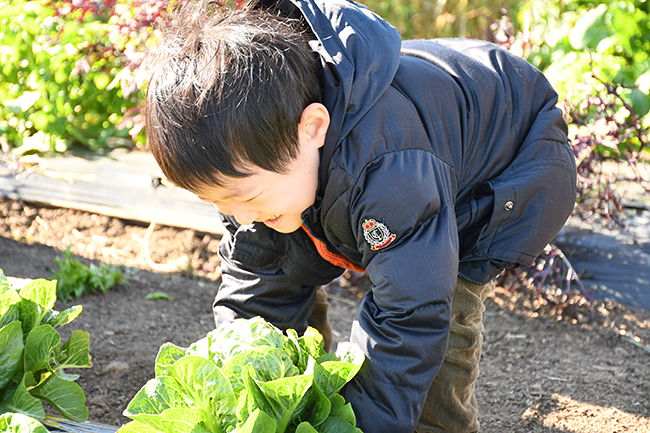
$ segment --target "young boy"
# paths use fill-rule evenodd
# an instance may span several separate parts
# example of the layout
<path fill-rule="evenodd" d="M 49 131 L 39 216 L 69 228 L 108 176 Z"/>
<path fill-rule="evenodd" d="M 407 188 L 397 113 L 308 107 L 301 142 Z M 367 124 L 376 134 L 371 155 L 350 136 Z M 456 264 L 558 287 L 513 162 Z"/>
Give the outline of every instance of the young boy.
<path fill-rule="evenodd" d="M 576 170 L 561 111 L 556 106 L 557 96 L 543 75 L 524 61 L 489 43 L 466 40 L 402 41 L 398 31 L 364 7 L 344 0 L 263 1 L 229 13 L 215 4 L 190 2 L 174 19 L 151 59 L 152 71 L 147 100 L 147 128 L 151 150 L 167 178 L 217 206 L 227 230 L 220 247 L 223 277 L 214 305 L 217 325 L 235 318 L 260 315 L 281 328 L 305 329 L 316 303 L 317 287 L 329 282 L 346 268 L 365 271 L 374 285 L 362 301 L 349 337 L 368 357 L 360 373 L 342 391 L 356 412 L 358 427 L 367 433 L 471 432 L 479 431 L 474 387 L 480 355 L 483 303 L 502 269 L 530 264 L 560 229 L 571 212 L 575 198 Z M 327 307 L 322 297 L 316 305 Z"/>

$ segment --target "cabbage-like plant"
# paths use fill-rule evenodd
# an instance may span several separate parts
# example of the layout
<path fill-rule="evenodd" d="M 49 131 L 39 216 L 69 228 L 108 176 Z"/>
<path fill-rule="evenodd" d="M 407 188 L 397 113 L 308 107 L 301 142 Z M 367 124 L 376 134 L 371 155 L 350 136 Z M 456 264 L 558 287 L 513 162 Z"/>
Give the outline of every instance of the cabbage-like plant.
<path fill-rule="evenodd" d="M 186 349 L 167 343 L 160 348 L 156 361 L 156 377 L 145 384 L 128 405 L 124 415 L 134 420 L 121 428 L 118 433 L 156 433 L 179 432 L 208 433 L 234 432 L 279 433 L 287 432 L 304 433 L 360 433 L 352 407 L 339 392 L 344 385 L 353 378 L 363 364 L 364 356 L 359 347 L 341 342 L 335 355 L 324 352 L 322 336 L 314 328 L 309 328 L 301 338 L 290 328 L 286 335 L 260 317 L 247 320 L 239 319 L 210 333 Z"/>
<path fill-rule="evenodd" d="M 34 428 L 19 431 L 39 431 L 39 423 L 35 421 L 45 418 L 43 403 L 47 402 L 67 418 L 80 423 L 88 419 L 88 409 L 84 404 L 86 400 L 82 388 L 74 382 L 79 377 L 64 371 L 69 368 L 91 368 L 89 352 L 89 333 L 75 329 L 65 343 L 61 343 L 61 336 L 55 328 L 70 323 L 82 312 L 82 306 L 75 306 L 60 312 L 53 310 L 56 299 L 56 282 L 43 279 L 35 280 L 19 289 L 13 289 L 0 269 L 0 427 L 4 427 L 6 431 L 13 431 L 11 426 L 25 424 Z"/>

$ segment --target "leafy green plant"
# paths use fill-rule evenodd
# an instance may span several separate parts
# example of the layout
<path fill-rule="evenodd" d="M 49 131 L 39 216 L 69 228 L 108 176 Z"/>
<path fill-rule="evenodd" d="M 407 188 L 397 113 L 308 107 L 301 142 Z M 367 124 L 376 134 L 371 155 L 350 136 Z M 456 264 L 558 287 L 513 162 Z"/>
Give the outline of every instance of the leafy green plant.
<path fill-rule="evenodd" d="M 360 370 L 364 357 L 359 348 L 348 343 L 340 343 L 336 355 L 324 352 L 322 336 L 314 329 L 310 327 L 300 339 L 294 330 L 289 329 L 286 336 L 279 330 L 259 317 L 247 320 L 239 319 L 212 332 L 188 348 L 182 348 L 166 342 L 160 349 L 155 364 L 156 377 L 148 382 L 129 403 L 124 415 L 134 420 L 121 428 L 118 433 L 192 432 L 197 433 L 245 432 L 268 433 L 293 432 L 297 433 L 358 432 L 354 412 L 339 391 Z"/>
<path fill-rule="evenodd" d="M 56 283 L 43 279 L 35 280 L 18 290 L 11 287 L 4 274 L 0 270 L 0 427 L 4 426 L 5 431 L 18 431 L 15 426 L 24 423 L 33 427 L 31 431 L 40 432 L 38 425 L 22 415 L 38 420 L 45 418 L 43 402 L 47 402 L 68 419 L 81 422 L 88 418 L 88 408 L 84 406 L 85 398 L 83 390 L 74 382 L 79 376 L 67 373 L 63 369 L 92 367 L 89 352 L 89 333 L 75 329 L 64 345 L 56 328 L 69 323 L 79 316 L 82 306 L 75 306 L 60 312 L 53 310 L 56 299 Z"/>
<path fill-rule="evenodd" d="M 99 290 L 103 293 L 105 293 L 119 283 L 124 283 L 128 280 L 123 273 L 118 268 L 102 263 L 98 266 L 94 264 L 86 265 L 82 263 L 77 259 L 72 259 L 69 245 L 63 254 L 63 259 L 56 257 L 55 261 L 59 268 L 55 273 L 51 279 L 56 279 L 58 283 L 57 290 L 57 294 L 60 299 L 67 301 L 81 296 L 88 293 L 93 293 Z"/>

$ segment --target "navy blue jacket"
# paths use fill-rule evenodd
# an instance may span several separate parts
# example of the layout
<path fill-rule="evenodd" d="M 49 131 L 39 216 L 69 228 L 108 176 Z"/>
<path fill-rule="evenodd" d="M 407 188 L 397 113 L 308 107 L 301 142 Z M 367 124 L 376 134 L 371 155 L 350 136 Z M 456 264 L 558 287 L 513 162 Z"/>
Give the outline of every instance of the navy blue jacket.
<path fill-rule="evenodd" d="M 342 393 L 353 404 L 361 430 L 374 433 L 411 433 L 418 421 L 426 393 L 444 358 L 450 321 L 450 303 L 458 276 L 480 284 L 487 283 L 503 269 L 530 264 L 559 231 L 571 212 L 575 201 L 576 168 L 561 110 L 556 107 L 557 95 L 543 75 L 525 61 L 490 43 L 472 40 L 403 41 L 394 28 L 362 6 L 343 0 L 286 0 L 283 5 L 290 13 L 303 15 L 316 37 L 310 46 L 322 59 L 322 102 L 331 114 L 331 123 L 323 149 L 317 202 L 302 215 L 306 227 L 334 253 L 339 253 L 366 270 L 374 287 L 362 300 L 349 337 L 365 351 L 368 361 Z M 314 302 L 314 286 L 327 283 L 344 271 L 322 259 L 303 230 L 283 235 L 258 223 L 240 227 L 232 217 L 222 216 L 228 231 L 220 246 L 223 280 L 214 305 L 217 324 L 239 317 L 262 316 L 279 327 L 304 330 Z"/>

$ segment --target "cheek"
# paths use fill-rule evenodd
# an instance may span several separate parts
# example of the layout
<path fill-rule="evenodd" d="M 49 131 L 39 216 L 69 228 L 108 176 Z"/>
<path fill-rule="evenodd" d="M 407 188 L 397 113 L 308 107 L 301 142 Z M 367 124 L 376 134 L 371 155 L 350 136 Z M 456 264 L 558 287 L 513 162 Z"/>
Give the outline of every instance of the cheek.
<path fill-rule="evenodd" d="M 213 203 L 213 205 L 220 213 L 228 215 L 233 215 L 233 214 L 231 210 L 228 206 L 224 205 L 221 205 L 217 206 L 217 205 Z"/>

